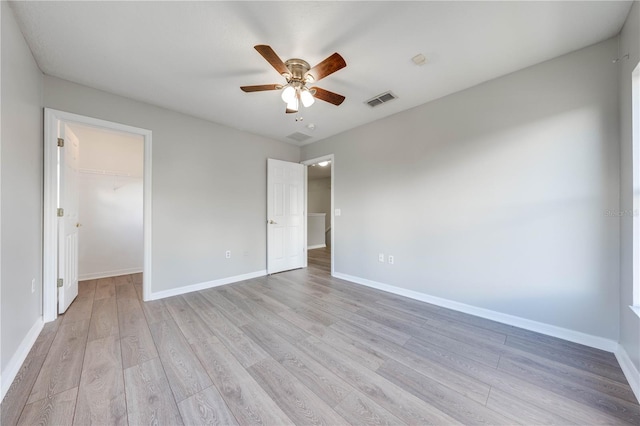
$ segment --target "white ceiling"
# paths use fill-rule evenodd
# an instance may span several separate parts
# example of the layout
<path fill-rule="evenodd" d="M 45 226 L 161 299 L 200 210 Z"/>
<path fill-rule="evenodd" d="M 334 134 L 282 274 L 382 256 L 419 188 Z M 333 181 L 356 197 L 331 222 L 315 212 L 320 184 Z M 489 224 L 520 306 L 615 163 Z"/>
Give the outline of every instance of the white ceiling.
<path fill-rule="evenodd" d="M 286 136 L 298 131 L 313 137 L 304 143 L 310 143 L 603 40 L 618 34 L 631 6 L 630 2 L 603 1 L 499 2 L 286 2 L 92 2 L 17 2 L 11 3 L 28 43 L 44 73 L 279 140 L 299 144 Z M 278 92 L 243 93 L 238 86 L 281 83 L 285 80 L 252 48 L 257 44 L 269 44 L 283 60 L 297 56 L 314 65 L 337 50 L 346 60 L 347 66 L 316 85 L 346 96 L 346 101 L 339 107 L 320 101 L 300 112 L 303 122 L 286 113 Z M 373 109 L 362 102 L 389 89 L 399 98 Z M 419 53 L 426 55 L 427 64 L 416 66 L 410 59 Z M 304 127 L 313 122 L 315 131 Z"/>

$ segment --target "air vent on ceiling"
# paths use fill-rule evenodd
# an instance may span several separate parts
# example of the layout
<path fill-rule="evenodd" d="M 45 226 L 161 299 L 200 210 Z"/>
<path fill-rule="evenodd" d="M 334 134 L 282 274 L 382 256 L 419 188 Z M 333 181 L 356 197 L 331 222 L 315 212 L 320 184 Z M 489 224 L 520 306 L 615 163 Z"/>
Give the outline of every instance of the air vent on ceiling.
<path fill-rule="evenodd" d="M 299 132 L 294 132 L 286 137 L 294 140 L 298 142 L 303 142 L 313 137 Z"/>
<path fill-rule="evenodd" d="M 384 103 L 388 102 L 397 98 L 398 97 L 391 92 L 392 91 L 387 91 L 372 98 L 366 101 L 367 104 L 372 107 L 375 107 Z"/>

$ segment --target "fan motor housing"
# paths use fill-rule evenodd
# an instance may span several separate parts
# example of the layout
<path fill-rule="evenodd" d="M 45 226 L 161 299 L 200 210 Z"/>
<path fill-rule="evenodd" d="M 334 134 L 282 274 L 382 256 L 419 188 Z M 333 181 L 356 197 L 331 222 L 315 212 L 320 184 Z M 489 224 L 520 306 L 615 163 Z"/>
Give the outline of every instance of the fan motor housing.
<path fill-rule="evenodd" d="M 309 72 L 310 66 L 306 61 L 298 58 L 293 58 L 288 60 L 284 63 L 287 68 L 290 72 L 291 77 L 288 80 L 288 82 L 295 81 L 303 81 L 305 73 Z"/>

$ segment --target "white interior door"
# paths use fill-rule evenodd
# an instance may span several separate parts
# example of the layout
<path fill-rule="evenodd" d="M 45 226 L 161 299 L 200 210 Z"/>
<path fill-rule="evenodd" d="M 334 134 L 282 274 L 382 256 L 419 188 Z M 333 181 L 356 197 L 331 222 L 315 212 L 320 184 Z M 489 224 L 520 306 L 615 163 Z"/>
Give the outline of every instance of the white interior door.
<path fill-rule="evenodd" d="M 267 270 L 268 274 L 304 267 L 305 255 L 305 248 L 304 174 L 304 166 L 301 164 L 271 159 L 268 160 L 267 195 Z"/>
<path fill-rule="evenodd" d="M 79 217 L 78 213 L 79 197 L 78 178 L 79 170 L 79 140 L 66 124 L 61 124 L 60 129 L 60 136 L 64 141 L 64 146 L 59 148 L 59 185 L 58 208 L 63 209 L 63 214 L 58 220 L 58 278 L 62 280 L 63 285 L 58 288 L 58 313 L 64 313 L 76 297 L 78 293 L 78 237 Z"/>

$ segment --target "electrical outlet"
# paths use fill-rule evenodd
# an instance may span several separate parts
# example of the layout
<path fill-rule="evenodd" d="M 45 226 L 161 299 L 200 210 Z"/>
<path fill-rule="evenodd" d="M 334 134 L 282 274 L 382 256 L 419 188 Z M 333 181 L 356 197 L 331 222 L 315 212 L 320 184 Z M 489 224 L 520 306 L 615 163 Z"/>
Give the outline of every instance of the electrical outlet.
<path fill-rule="evenodd" d="M 388 257 L 388 263 L 390 264 L 394 264 L 394 256 L 390 255 Z"/>
<path fill-rule="evenodd" d="M 384 262 L 385 260 L 384 255 L 383 253 L 379 253 L 379 254 L 378 258 L 379 262 Z"/>
<path fill-rule="evenodd" d="M 31 282 L 31 292 L 34 293 L 35 291 L 35 281 L 36 281 L 34 277 Z"/>
<path fill-rule="evenodd" d="M 227 259 L 231 258 L 231 251 L 229 250 L 228 249 L 225 253 L 225 258 L 227 258 Z"/>

